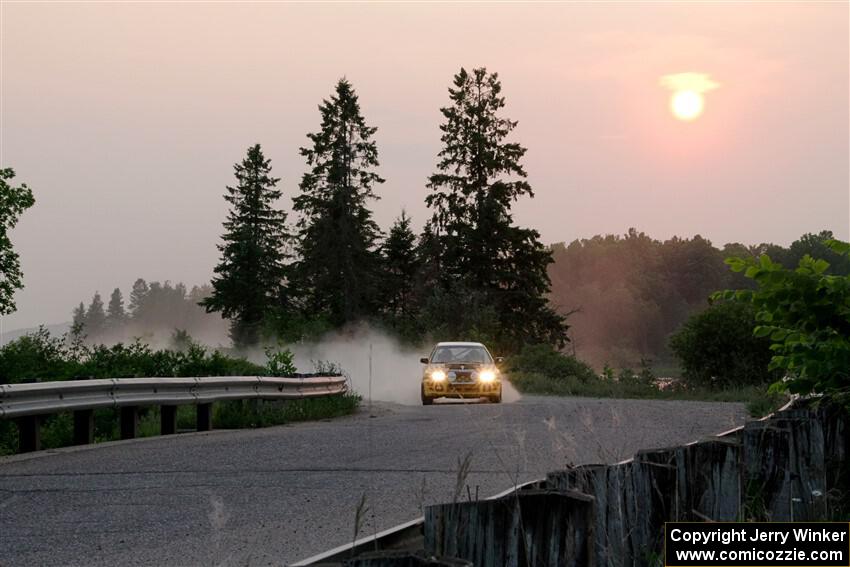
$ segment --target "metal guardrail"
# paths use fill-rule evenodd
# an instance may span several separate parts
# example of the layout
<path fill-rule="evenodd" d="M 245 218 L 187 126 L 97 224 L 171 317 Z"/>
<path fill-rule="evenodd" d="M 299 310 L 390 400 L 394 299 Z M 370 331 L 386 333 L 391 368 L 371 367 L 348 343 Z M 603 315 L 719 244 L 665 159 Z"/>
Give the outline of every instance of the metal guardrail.
<path fill-rule="evenodd" d="M 202 377 L 180 378 L 138 378 L 81 380 L 0 385 L 0 419 L 6 419 L 71 411 L 130 406 L 207 404 L 217 401 L 241 399 L 293 399 L 340 394 L 346 391 L 346 379 L 342 376 L 317 376 L 300 378 L 276 377 Z"/>
<path fill-rule="evenodd" d="M 197 413 L 196 427 L 200 432 L 212 429 L 212 402 L 250 399 L 287 400 L 344 394 L 347 389 L 345 376 L 263 377 L 216 377 L 96 379 L 0 385 L 0 419 L 16 419 L 20 437 L 19 452 L 35 451 L 40 448 L 40 416 L 64 412 L 74 412 L 74 444 L 88 444 L 94 441 L 94 410 L 104 408 L 120 408 L 120 427 L 122 440 L 137 437 L 139 420 L 139 407 L 160 405 L 161 433 L 165 435 L 177 432 L 177 405 L 195 405 Z"/>

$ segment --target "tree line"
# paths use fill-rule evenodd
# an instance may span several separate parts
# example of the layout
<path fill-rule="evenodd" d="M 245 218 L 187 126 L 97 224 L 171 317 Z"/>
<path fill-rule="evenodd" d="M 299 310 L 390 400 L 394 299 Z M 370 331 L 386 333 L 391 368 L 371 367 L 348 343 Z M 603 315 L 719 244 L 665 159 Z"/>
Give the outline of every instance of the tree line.
<path fill-rule="evenodd" d="M 787 247 L 769 243 L 754 245 L 731 243 L 718 248 L 700 235 L 689 238 L 674 237 L 662 242 L 632 228 L 624 235 L 606 235 L 556 244 L 552 248 L 554 262 L 549 269 L 552 285 L 550 300 L 562 313 L 571 312 L 570 347 L 578 356 L 600 368 L 606 363 L 619 367 L 636 367 L 642 358 L 664 363 L 671 360 L 670 338 L 690 317 L 709 308 L 709 296 L 718 290 L 754 287 L 754 282 L 743 274 L 730 271 L 723 261 L 728 257 L 757 258 L 766 253 L 773 261 L 790 268 L 796 267 L 806 254 L 829 261 L 831 274 L 850 275 L 850 258 L 837 254 L 825 244 L 834 236 L 828 231 L 803 235 Z M 753 326 L 752 313 L 741 313 L 738 307 L 716 307 L 721 313 L 707 315 L 716 319 L 728 314 L 725 333 L 748 334 Z M 748 328 L 736 328 L 735 319 L 728 321 L 735 309 L 734 318 L 751 321 Z"/>
<path fill-rule="evenodd" d="M 173 284 L 169 281 L 162 282 L 154 281 L 149 282 L 139 277 L 133 284 L 129 294 L 129 301 L 125 302 L 124 296 L 120 288 L 114 288 L 105 305 L 99 291 L 95 293 L 87 305 L 82 301 L 73 309 L 72 334 L 90 343 L 113 343 L 138 337 L 151 339 L 154 335 L 171 334 L 173 346 L 182 347 L 189 337 L 209 334 L 210 328 L 221 324 L 219 318 L 207 314 L 199 304 L 212 293 L 210 285 L 187 287 L 182 283 Z"/>
<path fill-rule="evenodd" d="M 378 198 L 374 189 L 385 181 L 377 172 L 380 157 L 374 135 L 377 129 L 366 122 L 352 83 L 341 78 L 330 97 L 319 106 L 321 124 L 300 150 L 308 167 L 292 200 L 297 219 L 293 226 L 276 204 L 283 194 L 259 143 L 249 148 L 246 157 L 234 166 L 235 184 L 226 188 L 225 198 L 230 206 L 219 248 L 221 259 L 214 271 L 211 294 L 200 303 L 209 311 L 219 311 L 229 320 L 234 346 L 245 347 L 261 342 L 265 335 L 295 340 L 307 334 L 365 320 L 381 324 L 412 340 L 429 335 L 442 338 L 487 340 L 504 352 L 517 351 L 523 344 L 543 342 L 559 346 L 566 342 L 567 322 L 548 304 L 550 250 L 542 245 L 535 230 L 515 226 L 511 213 L 513 202 L 534 195 L 521 162 L 527 149 L 509 138 L 517 123 L 501 115 L 505 102 L 497 74 L 482 68 L 457 73 L 449 90 L 449 104 L 442 108 L 441 147 L 435 172 L 426 182 L 431 191 L 425 202 L 432 215 L 419 235 L 414 232 L 404 211 L 385 234 L 373 219 L 370 204 Z"/>

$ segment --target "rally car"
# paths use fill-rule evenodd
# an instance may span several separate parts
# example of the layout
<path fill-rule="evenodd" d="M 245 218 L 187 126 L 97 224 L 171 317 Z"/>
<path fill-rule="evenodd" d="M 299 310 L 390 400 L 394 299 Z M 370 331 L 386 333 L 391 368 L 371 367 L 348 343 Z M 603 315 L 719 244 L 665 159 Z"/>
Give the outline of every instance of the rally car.
<path fill-rule="evenodd" d="M 485 398 L 495 403 L 500 403 L 502 396 L 501 376 L 496 365 L 502 358 L 494 358 L 483 344 L 474 342 L 441 342 L 436 345 L 429 356 L 419 359 L 425 366 L 422 377 L 421 392 L 422 405 L 431 405 L 436 398 L 460 398 L 464 399 Z"/>

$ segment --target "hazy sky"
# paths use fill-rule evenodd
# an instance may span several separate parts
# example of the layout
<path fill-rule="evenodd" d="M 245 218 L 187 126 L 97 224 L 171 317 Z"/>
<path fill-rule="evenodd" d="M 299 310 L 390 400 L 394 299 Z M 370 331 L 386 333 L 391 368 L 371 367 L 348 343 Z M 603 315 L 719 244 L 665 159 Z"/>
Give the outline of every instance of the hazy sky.
<path fill-rule="evenodd" d="M 848 197 L 848 3 L 591 4 L 466 4 L 102 3 L 2 3 L 0 18 L 2 136 L 0 162 L 33 188 L 37 201 L 12 235 L 25 272 L 26 289 L 17 295 L 19 311 L 4 320 L 5 329 L 68 320 L 73 306 L 97 290 L 106 296 L 117 285 L 126 293 L 134 278 L 202 283 L 210 279 L 226 207 L 221 195 L 232 180 L 232 166 L 252 143 L 261 142 L 285 193 L 280 205 L 288 210 L 305 165 L 297 150 L 319 125 L 318 105 L 342 75 L 355 85 L 368 123 L 376 126 L 384 185 L 378 188 L 375 218 L 385 229 L 404 206 L 419 226 L 427 219 L 425 179 L 434 169 L 439 148 L 439 107 L 447 103 L 447 87 L 459 67 L 487 66 L 502 77 L 508 116 L 520 122 L 514 137 L 528 148 L 525 164 L 537 196 L 516 206 L 516 221 L 537 228 L 547 243 L 639 228 L 658 238 L 703 234 L 718 245 L 728 241 L 788 243 L 804 232 L 830 229 L 843 238 L 850 236 L 850 201 Z M 719 87 L 705 93 L 705 112 L 688 123 L 672 118 L 663 76 L 685 72 L 707 74 Z"/>

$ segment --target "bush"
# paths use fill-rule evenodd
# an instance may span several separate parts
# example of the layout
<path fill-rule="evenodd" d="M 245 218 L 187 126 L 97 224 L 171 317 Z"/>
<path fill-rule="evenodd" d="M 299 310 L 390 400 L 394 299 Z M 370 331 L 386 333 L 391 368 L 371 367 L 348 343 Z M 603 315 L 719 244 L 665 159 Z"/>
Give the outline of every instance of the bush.
<path fill-rule="evenodd" d="M 729 258 L 727 262 L 734 272 L 742 272 L 757 283 L 757 290 L 725 291 L 714 296 L 744 303 L 753 307 L 757 324 L 751 331 L 755 337 L 771 343 L 772 358 L 769 367 L 787 379 L 775 382 L 775 389 L 800 394 L 817 393 L 846 396 L 850 386 L 850 276 L 829 274 L 830 264 L 822 259 L 815 259 L 807 254 L 800 259 L 796 269 L 787 269 L 764 255 L 757 259 Z M 850 257 L 850 243 L 827 239 L 824 243 L 835 253 L 845 258 Z"/>
<path fill-rule="evenodd" d="M 508 359 L 508 369 L 509 375 L 516 373 L 527 373 L 540 374 L 553 379 L 565 380 L 570 379 L 585 382 L 599 379 L 592 368 L 585 363 L 580 361 L 573 356 L 566 355 L 545 344 L 538 344 L 525 346 L 519 354 Z"/>
<path fill-rule="evenodd" d="M 730 302 L 720 302 L 712 305 L 704 311 L 690 317 L 682 327 L 670 338 L 670 347 L 679 360 L 683 371 L 683 380 L 687 386 L 715 389 L 753 385 L 763 385 L 778 378 L 777 373 L 767 370 L 771 357 L 770 343 L 769 339 L 753 337 L 755 323 L 755 309 L 749 304 Z"/>
<path fill-rule="evenodd" d="M 267 349 L 268 363 L 264 366 L 197 345 L 185 334 L 179 335 L 181 350 L 155 350 L 139 341 L 128 344 L 86 346 L 76 337 L 54 338 L 45 329 L 41 328 L 36 332 L 17 339 L 0 348 L 0 384 L 34 381 L 50 381 L 89 378 L 243 376 L 290 376 L 295 374 L 292 353 L 287 350 Z M 351 413 L 357 406 L 359 399 L 354 393 L 328 398 L 314 398 L 287 402 L 239 401 L 216 403 L 214 407 L 214 424 L 226 428 L 259 427 L 310 419 L 328 418 Z M 42 423 L 42 444 L 45 449 L 66 446 L 73 443 L 73 417 L 69 412 L 45 417 Z M 119 410 L 114 408 L 94 410 L 95 442 L 119 439 Z M 18 440 L 17 429 L 13 421 L 0 420 L 0 455 L 16 453 Z M 139 435 L 146 436 L 159 434 L 160 412 L 158 407 L 141 408 Z M 195 427 L 195 408 L 187 405 L 178 407 L 178 429 L 191 429 Z M 342 374 L 338 365 L 319 363 L 316 372 Z"/>
<path fill-rule="evenodd" d="M 155 350 L 139 341 L 127 344 L 121 343 L 111 346 L 99 345 L 87 346 L 66 336 L 62 338 L 52 337 L 43 327 L 39 330 L 10 342 L 0 349 L 0 384 L 36 381 L 47 381 L 94 378 L 217 376 L 247 375 L 251 376 L 268 375 L 268 368 L 253 363 L 243 358 L 228 356 L 217 350 L 211 350 L 189 341 L 184 351 L 166 350 Z M 274 353 L 276 363 L 275 370 L 281 370 L 285 361 L 285 352 Z"/>

